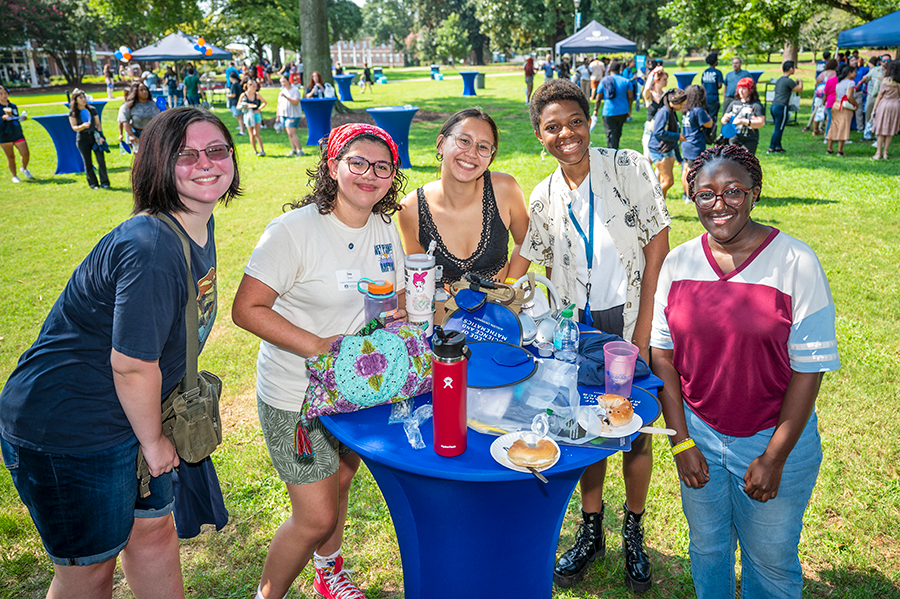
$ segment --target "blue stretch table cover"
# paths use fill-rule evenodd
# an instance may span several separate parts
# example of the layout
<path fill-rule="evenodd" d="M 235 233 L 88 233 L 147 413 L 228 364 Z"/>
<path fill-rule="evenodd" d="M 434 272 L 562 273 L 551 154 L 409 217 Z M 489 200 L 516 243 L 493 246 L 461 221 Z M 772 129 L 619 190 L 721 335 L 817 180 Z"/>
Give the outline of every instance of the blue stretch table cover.
<path fill-rule="evenodd" d="M 460 71 L 460 75 L 462 76 L 464 85 L 463 96 L 476 96 L 475 85 L 475 79 L 479 72 L 477 71 Z"/>
<path fill-rule="evenodd" d="M 321 139 L 329 135 L 331 128 L 331 113 L 337 98 L 309 98 L 305 99 L 301 99 L 301 107 L 307 121 L 308 133 L 307 146 L 318 146 Z"/>
<path fill-rule="evenodd" d="M 678 88 L 683 90 L 690 86 L 693 80 L 697 73 L 695 72 L 679 72 L 674 74 L 675 78 L 676 77 Z"/>
<path fill-rule="evenodd" d="M 338 87 L 342 102 L 347 102 L 354 101 L 352 95 L 352 83 L 355 75 L 351 74 L 344 74 L 340 75 L 334 75 L 333 77 L 338 86 Z"/>
<path fill-rule="evenodd" d="M 71 126 L 68 113 L 63 114 L 29 117 L 39 123 L 47 130 L 55 147 L 57 156 L 57 165 L 55 174 L 64 174 L 83 173 L 85 169 L 83 160 L 77 148 L 76 141 L 76 135 Z"/>
<path fill-rule="evenodd" d="M 87 103 L 94 107 L 97 112 L 98 116 L 102 121 L 102 113 L 105 106 L 108 102 L 106 101 L 93 101 Z M 67 107 L 65 108 L 70 108 L 70 104 L 67 102 L 63 104 Z"/>
<path fill-rule="evenodd" d="M 543 473 L 550 483 L 545 485 L 530 474 L 504 468 L 491 457 L 490 446 L 497 437 L 467 430 L 467 451 L 454 458 L 443 458 L 434 452 L 431 420 L 420 427 L 426 449 L 413 451 L 400 424 L 387 425 L 391 406 L 381 406 L 349 414 L 320 418 L 332 434 L 362 457 L 380 488 L 391 513 L 401 553 L 405 599 L 458 599 L 469 596 L 551 599 L 552 581 L 559 534 L 571 495 L 585 468 L 618 450 L 562 445 L 559 462 Z M 639 387 L 652 390 L 662 381 L 652 376 L 635 384 L 635 411 L 649 424 L 661 413 L 657 399 Z M 473 561 L 473 555 L 490 555 L 489 565 L 479 568 Z M 579 388 L 586 397 L 602 392 L 602 387 Z M 415 397 L 416 406 L 431 402 L 431 394 Z M 621 440 L 624 447 L 630 447 L 630 439 Z"/>
<path fill-rule="evenodd" d="M 366 110 L 373 118 L 378 126 L 388 132 L 398 147 L 401 168 L 408 168 L 412 167 L 409 155 L 409 133 L 411 122 L 419 107 L 415 106 L 394 106 L 373 108 Z"/>
<path fill-rule="evenodd" d="M 761 70 L 754 70 L 752 71 L 748 71 L 756 83 L 758 83 L 759 77 L 765 72 Z"/>

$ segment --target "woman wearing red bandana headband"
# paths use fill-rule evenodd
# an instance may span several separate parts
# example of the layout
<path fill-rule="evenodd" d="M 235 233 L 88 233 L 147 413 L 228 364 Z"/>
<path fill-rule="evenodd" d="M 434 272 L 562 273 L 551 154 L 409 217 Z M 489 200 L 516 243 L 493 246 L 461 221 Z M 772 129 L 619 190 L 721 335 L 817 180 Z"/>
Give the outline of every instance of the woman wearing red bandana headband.
<path fill-rule="evenodd" d="M 257 594 L 260 599 L 282 599 L 312 556 L 315 562 L 314 591 L 328 599 L 364 599 L 364 594 L 350 581 L 340 553 L 350 485 L 359 464 L 360 457 L 341 444 L 316 420 L 306 426 L 314 456 L 299 456 L 293 442 L 308 381 L 305 359 L 327 351 L 339 334 L 354 334 L 365 324 L 364 296 L 357 291 L 357 281 L 362 277 L 391 281 L 400 296 L 400 317 L 405 316 L 402 279 L 397 270 L 404 262 L 404 252 L 391 215 L 399 209 L 398 198 L 406 178 L 399 171 L 398 147 L 384 130 L 370 125 L 349 124 L 332 131 L 317 169 L 307 172 L 313 180 L 313 191 L 268 225 L 251 256 L 235 299 L 232 312 L 234 323 L 262 338 L 258 358 L 257 393 L 260 422 L 274 467 L 286 485 L 291 504 L 291 517 L 279 527 L 270 545 Z"/>
<path fill-rule="evenodd" d="M 729 106 L 728 111 L 724 113 L 721 121 L 722 125 L 730 123 L 736 127 L 736 135 L 729 139 L 729 144 L 742 146 L 755 155 L 759 140 L 759 131 L 765 124 L 765 110 L 760 102 L 755 82 L 751 77 L 744 77 L 737 82 L 736 99 Z"/>

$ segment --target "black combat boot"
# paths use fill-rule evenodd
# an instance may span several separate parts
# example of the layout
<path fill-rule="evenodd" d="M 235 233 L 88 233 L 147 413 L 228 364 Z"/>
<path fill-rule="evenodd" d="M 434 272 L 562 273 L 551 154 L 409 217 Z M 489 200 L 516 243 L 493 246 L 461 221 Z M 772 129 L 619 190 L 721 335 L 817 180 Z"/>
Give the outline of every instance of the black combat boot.
<path fill-rule="evenodd" d="M 623 506 L 625 517 L 624 517 L 622 533 L 623 537 L 623 551 L 625 559 L 626 586 L 635 592 L 641 592 L 649 590 L 652 584 L 652 576 L 651 565 L 643 546 L 643 532 L 641 521 L 643 514 L 636 514 L 628 510 L 627 506 Z"/>
<path fill-rule="evenodd" d="M 561 556 L 555 568 L 553 580 L 556 585 L 563 588 L 568 588 L 583 580 L 588 566 L 596 559 L 605 555 L 605 535 L 602 524 L 604 510 L 598 513 L 587 513 L 582 511 L 583 520 L 574 546 Z"/>

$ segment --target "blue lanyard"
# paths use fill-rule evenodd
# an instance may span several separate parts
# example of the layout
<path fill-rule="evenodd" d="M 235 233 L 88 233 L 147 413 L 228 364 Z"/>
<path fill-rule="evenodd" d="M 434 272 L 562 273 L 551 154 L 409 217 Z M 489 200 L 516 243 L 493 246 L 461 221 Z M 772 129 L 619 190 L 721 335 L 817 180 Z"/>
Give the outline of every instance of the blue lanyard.
<path fill-rule="evenodd" d="M 587 237 L 575 216 L 570 203 L 568 207 L 569 216 L 577 232 L 585 243 L 585 247 L 587 259 L 586 302 L 583 312 L 582 322 L 589 326 L 593 326 L 593 321 L 590 308 L 591 276 L 593 260 L 594 226 L 594 196 L 590 180 L 590 174 L 588 174 L 589 182 L 589 233 Z"/>

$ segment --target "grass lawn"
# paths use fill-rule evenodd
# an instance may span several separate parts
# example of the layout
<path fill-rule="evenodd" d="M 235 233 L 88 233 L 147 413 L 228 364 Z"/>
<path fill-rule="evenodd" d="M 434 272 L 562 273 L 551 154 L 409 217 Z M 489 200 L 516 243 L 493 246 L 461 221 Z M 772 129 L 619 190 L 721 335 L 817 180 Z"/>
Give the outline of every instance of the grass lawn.
<path fill-rule="evenodd" d="M 807 83 L 800 126 L 788 126 L 784 140 L 787 156 L 764 156 L 771 125 L 762 130 L 763 199 L 753 217 L 808 242 L 818 254 L 830 281 L 837 306 L 837 329 L 843 368 L 826 376 L 817 405 L 825 457 L 806 517 L 800 552 L 805 578 L 804 598 L 900 598 L 900 428 L 897 417 L 900 380 L 900 284 L 897 273 L 900 256 L 900 146 L 889 161 L 870 161 L 874 150 L 854 132 L 845 159 L 825 155 L 822 138 L 800 133 L 810 109 L 812 65 L 806 62 L 799 71 Z M 224 378 L 225 443 L 215 458 L 231 519 L 227 528 L 182 543 L 182 563 L 189 597 L 252 598 L 272 534 L 290 512 L 286 492 L 270 465 L 255 409 L 255 361 L 259 340 L 231 324 L 230 309 L 243 267 L 266 224 L 281 212 L 284 204 L 302 195 L 316 157 L 288 158 L 287 137 L 263 130 L 268 158 L 255 158 L 246 137 L 236 138 L 245 196 L 216 212 L 219 271 L 219 314 L 200 366 Z M 42 126 L 33 121 L 24 123 L 36 180 L 13 185 L 6 170 L 0 177 L 0 378 L 5 380 L 21 353 L 32 343 L 46 315 L 73 270 L 103 234 L 130 215 L 129 155 L 109 154 L 112 190 L 91 192 L 82 175 L 53 175 L 56 153 Z M 348 104 L 351 109 L 408 104 L 445 115 L 472 104 L 479 104 L 495 117 L 502 134 L 494 169 L 514 174 L 527 194 L 557 166 L 552 158 L 542 159 L 524 104 L 524 82 L 520 76 L 490 77 L 477 98 L 461 98 L 462 81 L 402 81 L 427 75 L 427 69 L 388 72 L 390 82 Z M 396 598 L 404 595 L 400 556 L 388 510 L 368 470 L 363 466 L 355 479 L 345 537 L 345 554 L 368 598 Z M 655 584 L 646 597 L 692 598 L 686 522 L 681 511 L 678 482 L 666 439 L 655 438 L 656 463 L 646 516 L 646 543 L 653 562 Z M 0 475 L 0 597 L 33 598 L 44 596 L 53 571 L 29 517 L 5 472 Z M 624 494 L 618 457 L 611 459 L 606 495 L 609 555 L 592 566 L 584 583 L 571 590 L 554 590 L 557 598 L 626 597 L 619 537 Z M 435 177 L 434 142 L 442 120 L 413 122 L 410 139 L 409 191 Z M 701 233 L 693 206 L 682 203 L 679 186 L 669 192 L 673 247 Z M 560 552 L 573 542 L 581 502 L 575 491 L 560 541 Z M 644 112 L 625 126 L 622 146 L 639 149 Z M 288 596 L 312 598 L 312 568 L 306 567 Z M 102 115 L 106 132 L 114 138 L 115 103 Z M 471 567 L 490 567 L 490 555 L 474 550 Z M 28 107 L 30 116 L 63 112 L 59 106 Z M 114 596 L 132 597 L 120 575 Z M 595 145 L 605 144 L 601 124 L 592 136 Z M 762 80 L 778 75 L 779 67 L 770 63 Z M 14 93 L 13 102 L 32 105 L 27 95 Z M 235 121 L 222 107 L 215 109 L 231 127 Z M 276 92 L 270 88 L 263 92 L 273 102 Z M 683 70 L 702 70 L 699 61 Z M 272 102 L 264 117 L 275 116 Z"/>

